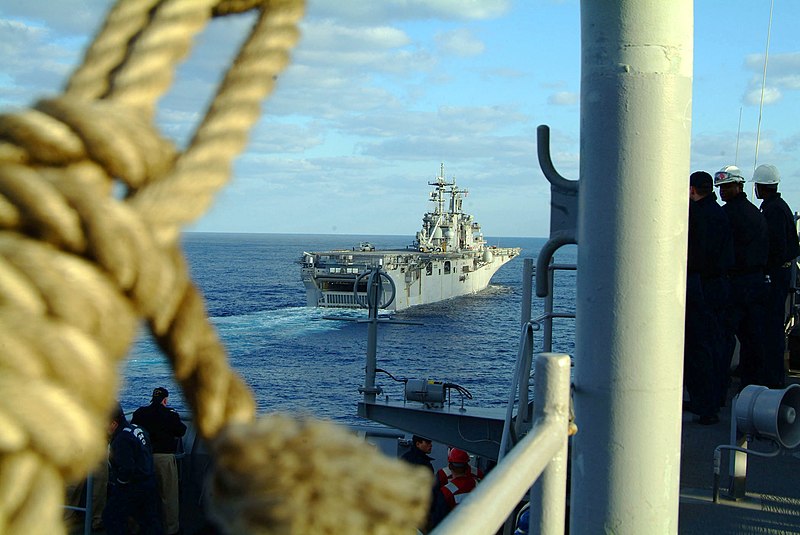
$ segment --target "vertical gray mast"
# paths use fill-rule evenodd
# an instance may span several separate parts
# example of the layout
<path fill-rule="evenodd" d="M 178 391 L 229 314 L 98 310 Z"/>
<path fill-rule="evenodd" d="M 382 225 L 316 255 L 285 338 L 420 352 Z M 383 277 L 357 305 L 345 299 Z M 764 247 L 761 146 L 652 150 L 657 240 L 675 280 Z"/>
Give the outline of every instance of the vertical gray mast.
<path fill-rule="evenodd" d="M 574 438 L 572 461 L 571 532 L 577 534 L 604 533 L 626 534 L 677 533 L 678 523 L 683 348 L 693 50 L 693 0 L 581 0 L 582 52 L 579 230 L 575 412 L 580 431 Z"/>

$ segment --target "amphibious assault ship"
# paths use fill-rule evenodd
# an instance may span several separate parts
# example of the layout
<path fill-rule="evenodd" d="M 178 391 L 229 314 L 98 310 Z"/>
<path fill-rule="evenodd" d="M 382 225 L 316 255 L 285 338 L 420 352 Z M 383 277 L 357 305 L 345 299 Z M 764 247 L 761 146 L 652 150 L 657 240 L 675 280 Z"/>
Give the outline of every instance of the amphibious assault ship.
<path fill-rule="evenodd" d="M 417 233 L 413 244 L 402 250 L 377 250 L 369 243 L 365 242 L 354 248 L 319 252 L 304 252 L 300 262 L 302 266 L 302 279 L 307 291 L 307 305 L 314 307 L 335 307 L 350 308 L 359 307 L 366 303 L 367 281 L 363 275 L 377 266 L 390 278 L 384 289 L 383 304 L 387 310 L 395 311 L 478 292 L 486 288 L 495 272 L 503 265 L 520 254 L 520 248 L 504 248 L 487 245 L 479 225 L 472 216 L 462 211 L 462 202 L 467 190 L 457 187 L 455 180 L 446 181 L 442 163 L 439 175 L 428 185 L 435 186 L 429 197 L 435 208 L 424 215 L 422 229 Z M 397 291 L 391 292 L 391 285 Z M 389 299 L 394 292 L 395 298 Z"/>

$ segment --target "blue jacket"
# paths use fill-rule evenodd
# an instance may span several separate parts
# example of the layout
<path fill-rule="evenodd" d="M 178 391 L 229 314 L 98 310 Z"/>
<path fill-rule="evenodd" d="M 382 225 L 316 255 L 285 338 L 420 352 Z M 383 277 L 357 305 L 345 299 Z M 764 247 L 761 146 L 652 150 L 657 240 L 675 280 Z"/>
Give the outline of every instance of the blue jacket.
<path fill-rule="evenodd" d="M 112 436 L 109 449 L 109 483 L 116 485 L 128 485 L 147 481 L 154 478 L 154 471 L 152 451 L 149 438 L 143 429 L 135 425 L 126 422 L 117 428 Z"/>

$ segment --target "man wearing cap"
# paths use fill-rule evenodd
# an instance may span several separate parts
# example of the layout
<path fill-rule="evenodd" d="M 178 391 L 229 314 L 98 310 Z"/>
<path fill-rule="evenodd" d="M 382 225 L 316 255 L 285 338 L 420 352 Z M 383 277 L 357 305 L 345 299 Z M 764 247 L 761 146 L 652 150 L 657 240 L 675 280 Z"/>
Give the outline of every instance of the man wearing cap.
<path fill-rule="evenodd" d="M 686 330 L 684 360 L 684 378 L 689 397 L 689 410 L 700 416 L 698 422 L 705 425 L 719 422 L 718 411 L 720 405 L 724 404 L 728 378 L 726 364 L 724 329 L 721 322 L 728 297 L 728 287 L 727 276 L 734 259 L 733 245 L 728 218 L 723 209 L 716 201 L 711 174 L 700 170 L 690 175 L 690 197 L 687 265 Z"/>
<path fill-rule="evenodd" d="M 714 174 L 714 184 L 720 188 L 720 196 L 725 203 L 723 207 L 729 219 L 734 249 L 734 263 L 729 273 L 731 295 L 730 304 L 725 315 L 728 331 L 728 346 L 726 350 L 728 367 L 735 348 L 735 337 L 739 339 L 740 346 L 738 371 L 741 379 L 741 387 L 759 383 L 759 371 L 764 362 L 763 330 L 765 309 L 764 304 L 767 287 L 765 271 L 769 246 L 766 220 L 759 210 L 748 200 L 743 188 L 745 181 L 739 168 L 729 164 Z"/>
<path fill-rule="evenodd" d="M 429 455 L 432 450 L 432 442 L 430 439 L 417 435 L 413 435 L 411 448 L 401 456 L 402 459 L 410 463 L 428 468 L 433 475 L 434 470 L 432 463 L 433 459 Z"/>
<path fill-rule="evenodd" d="M 762 200 L 760 209 L 766 220 L 768 232 L 769 250 L 766 265 L 766 273 L 769 278 L 769 287 L 766 298 L 764 343 L 765 347 L 765 361 L 761 371 L 761 384 L 770 388 L 783 388 L 785 384 L 784 354 L 785 350 L 785 339 L 786 299 L 791 287 L 792 264 L 800 253 L 800 245 L 792 211 L 777 190 L 780 177 L 778 169 L 773 165 L 759 165 L 754 172 L 752 180 L 755 184 L 755 196 Z"/>
<path fill-rule="evenodd" d="M 161 498 L 161 507 L 164 530 L 166 534 L 174 534 L 179 532 L 179 495 L 177 466 L 175 455 L 179 439 L 186 433 L 186 425 L 182 423 L 180 417 L 176 411 L 167 407 L 169 392 L 165 387 L 158 387 L 153 390 L 151 403 L 136 410 L 133 415 L 132 422 L 144 428 L 150 435 L 153 447 L 153 457 L 158 485 Z"/>

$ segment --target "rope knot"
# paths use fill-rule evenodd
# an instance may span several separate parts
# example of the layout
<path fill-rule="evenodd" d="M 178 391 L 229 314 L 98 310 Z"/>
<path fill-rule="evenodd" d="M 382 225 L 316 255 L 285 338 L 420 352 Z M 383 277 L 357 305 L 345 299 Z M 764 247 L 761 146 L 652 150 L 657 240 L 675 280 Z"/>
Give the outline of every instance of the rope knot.
<path fill-rule="evenodd" d="M 386 457 L 373 446 L 349 432 L 328 422 L 275 414 L 248 425 L 226 426 L 213 443 L 216 462 L 211 480 L 212 516 L 237 533 L 308 534 L 315 533 L 408 534 L 424 524 L 430 498 L 431 474 L 427 469 L 410 465 L 399 459 Z"/>

